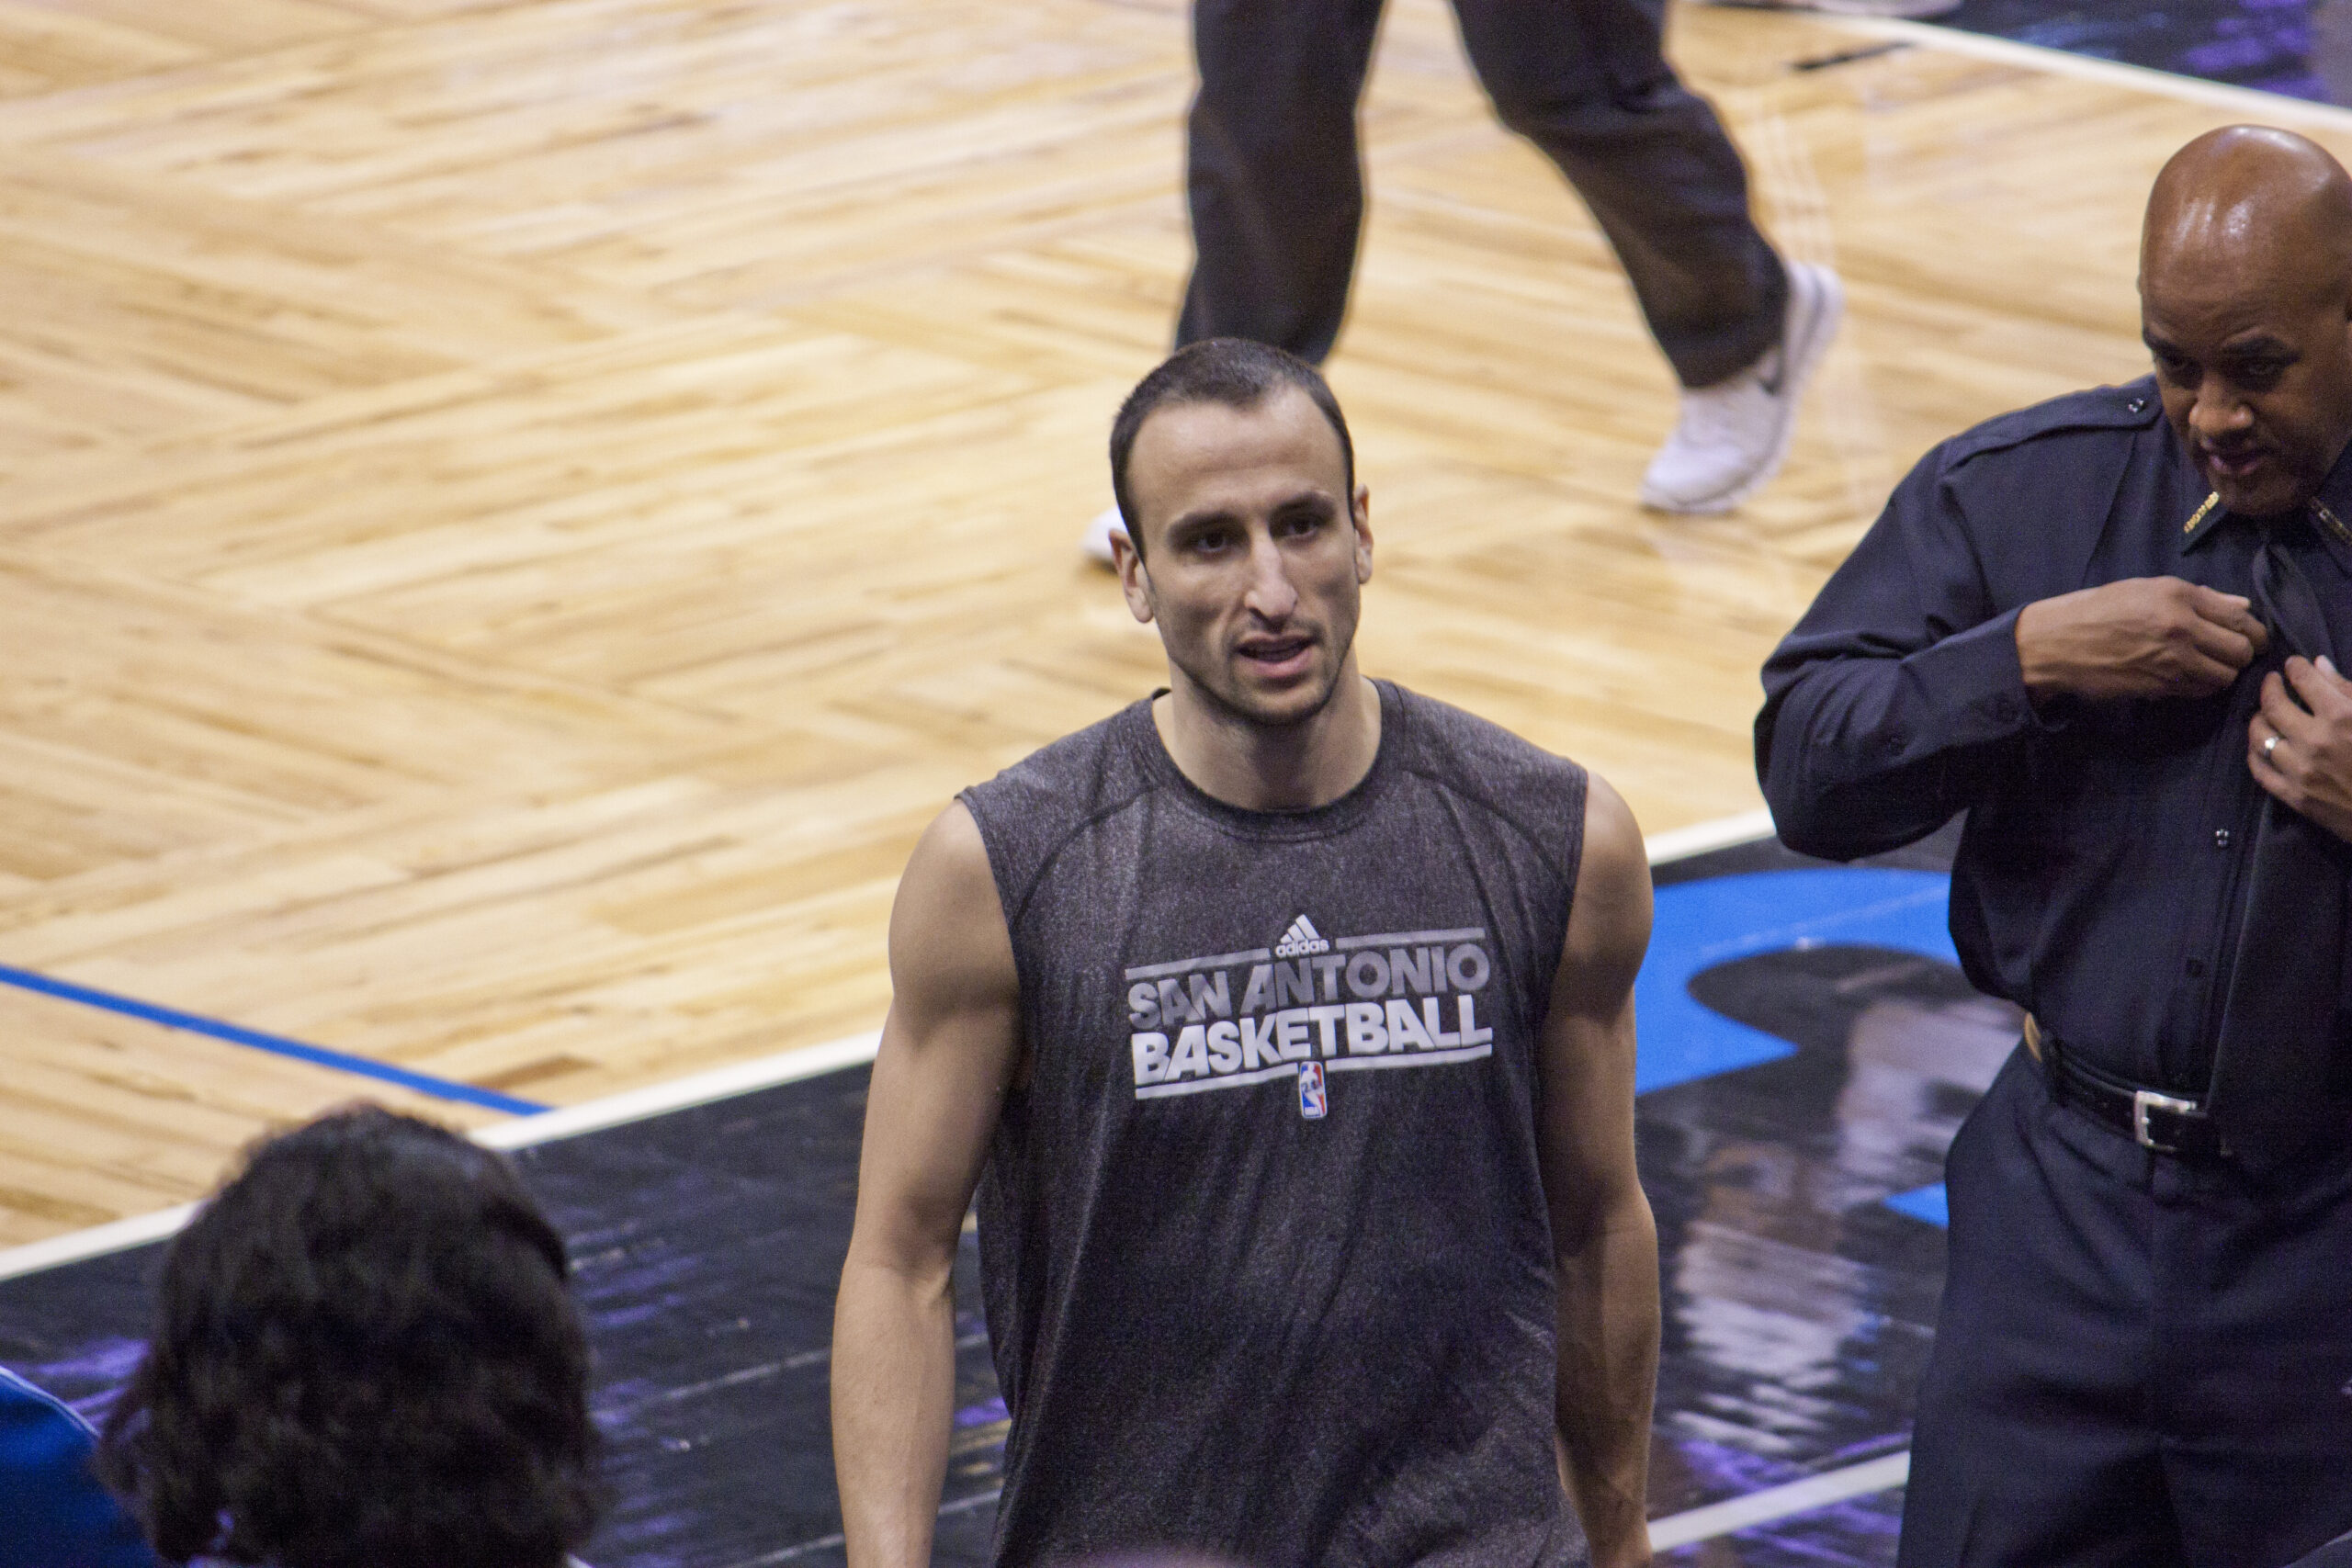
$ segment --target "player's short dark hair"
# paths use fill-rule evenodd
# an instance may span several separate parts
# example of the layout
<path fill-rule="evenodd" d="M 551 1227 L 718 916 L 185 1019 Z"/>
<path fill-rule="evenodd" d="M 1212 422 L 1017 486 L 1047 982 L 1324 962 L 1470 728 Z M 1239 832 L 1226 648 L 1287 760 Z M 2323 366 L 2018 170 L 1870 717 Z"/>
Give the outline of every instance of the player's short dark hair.
<path fill-rule="evenodd" d="M 1114 418 L 1109 442 L 1114 496 L 1127 533 L 1140 555 L 1143 547 L 1126 473 L 1132 447 L 1148 415 L 1171 403 L 1212 402 L 1240 410 L 1251 409 L 1283 388 L 1295 388 L 1310 397 L 1338 436 L 1346 476 L 1346 494 L 1340 498 L 1343 508 L 1351 503 L 1355 486 L 1351 439 L 1343 414 L 1327 382 L 1313 365 L 1283 350 L 1250 340 L 1227 337 L 1204 340 L 1180 349 L 1149 373 L 1128 394 Z"/>
<path fill-rule="evenodd" d="M 339 1112 L 250 1147 L 243 1166 L 174 1243 L 162 1268 L 153 1338 L 104 1427 L 98 1468 L 136 1511 L 157 1553 L 175 1564 L 202 1555 L 273 1568 L 404 1568 L 444 1562 L 495 1568 L 554 1568 L 590 1534 L 601 1504 L 600 1442 L 587 1408 L 588 1350 L 568 1283 L 565 1247 L 505 1157 L 431 1123 L 371 1107 Z"/>

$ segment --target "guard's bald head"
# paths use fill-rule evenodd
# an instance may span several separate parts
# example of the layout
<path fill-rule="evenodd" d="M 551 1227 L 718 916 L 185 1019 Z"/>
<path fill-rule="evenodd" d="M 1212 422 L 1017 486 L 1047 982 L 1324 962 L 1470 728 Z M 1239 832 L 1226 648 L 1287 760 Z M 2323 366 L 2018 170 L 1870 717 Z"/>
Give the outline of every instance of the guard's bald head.
<path fill-rule="evenodd" d="M 2165 165 L 2152 191 L 2143 232 L 2142 288 L 2181 284 L 2199 292 L 2234 279 L 2240 286 L 2283 282 L 2303 288 L 2328 288 L 2352 299 L 2352 177 L 2328 152 L 2301 135 L 2272 128 L 2233 125 L 2202 135 L 2183 147 Z"/>
<path fill-rule="evenodd" d="M 2326 152 L 2301 135 L 2267 128 L 2237 125 L 2199 137 L 2166 163 L 2151 194 L 2143 237 L 2140 286 L 2143 335 L 2154 355 L 2166 418 L 2227 505 L 2234 512 L 2263 516 L 2294 510 L 2315 495 L 2352 436 L 2352 176 Z"/>

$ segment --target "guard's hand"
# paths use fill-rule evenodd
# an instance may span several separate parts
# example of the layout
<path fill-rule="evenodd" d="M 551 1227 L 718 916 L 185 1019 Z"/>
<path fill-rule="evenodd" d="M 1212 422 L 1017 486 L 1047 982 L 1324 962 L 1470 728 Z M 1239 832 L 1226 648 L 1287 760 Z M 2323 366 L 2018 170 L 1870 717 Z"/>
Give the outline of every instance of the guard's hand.
<path fill-rule="evenodd" d="M 2095 699 L 2203 696 L 2223 689 L 2267 648 L 2267 633 L 2245 598 L 2170 577 L 2123 580 L 2028 604 L 2016 622 L 2017 643 L 2028 693 L 2037 701 L 2062 693 Z"/>
<path fill-rule="evenodd" d="M 2264 678 L 2260 709 L 2249 725 L 2249 767 L 2256 782 L 2272 795 L 2343 840 L 2352 842 L 2352 685 L 2324 656 L 2315 664 L 2299 657 L 2288 659 L 2283 671 Z"/>

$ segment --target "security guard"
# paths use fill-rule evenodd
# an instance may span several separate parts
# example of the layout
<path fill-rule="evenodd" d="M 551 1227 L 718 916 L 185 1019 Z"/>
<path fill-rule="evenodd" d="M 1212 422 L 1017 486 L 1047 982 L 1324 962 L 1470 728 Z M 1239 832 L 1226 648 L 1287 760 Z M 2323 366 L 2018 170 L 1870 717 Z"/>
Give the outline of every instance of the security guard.
<path fill-rule="evenodd" d="M 1765 669 L 1758 768 L 1785 841 L 1839 860 L 1897 847 L 1967 813 L 1951 886 L 1951 930 L 1973 983 L 2029 1010 L 2027 1036 L 1950 1152 L 1951 1259 L 1935 1350 L 1920 1396 L 1901 1564 L 2278 1566 L 2352 1527 L 2352 1040 L 2345 902 L 2352 859 L 2352 687 L 2335 666 L 2352 632 L 2352 177 L 2307 140 L 2239 126 L 2193 141 L 2160 174 L 2146 214 L 2140 294 L 2155 376 L 2000 417 L 1931 451 Z"/>

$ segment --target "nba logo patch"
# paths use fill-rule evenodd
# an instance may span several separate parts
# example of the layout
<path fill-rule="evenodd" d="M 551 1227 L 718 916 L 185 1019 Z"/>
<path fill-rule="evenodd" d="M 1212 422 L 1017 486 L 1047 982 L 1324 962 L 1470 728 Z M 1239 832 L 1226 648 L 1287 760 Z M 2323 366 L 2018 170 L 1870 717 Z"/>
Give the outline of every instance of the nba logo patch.
<path fill-rule="evenodd" d="M 1324 1066 L 1315 1060 L 1298 1064 L 1298 1087 L 1300 1112 L 1303 1118 L 1312 1120 L 1324 1118 L 1329 1111 Z"/>

